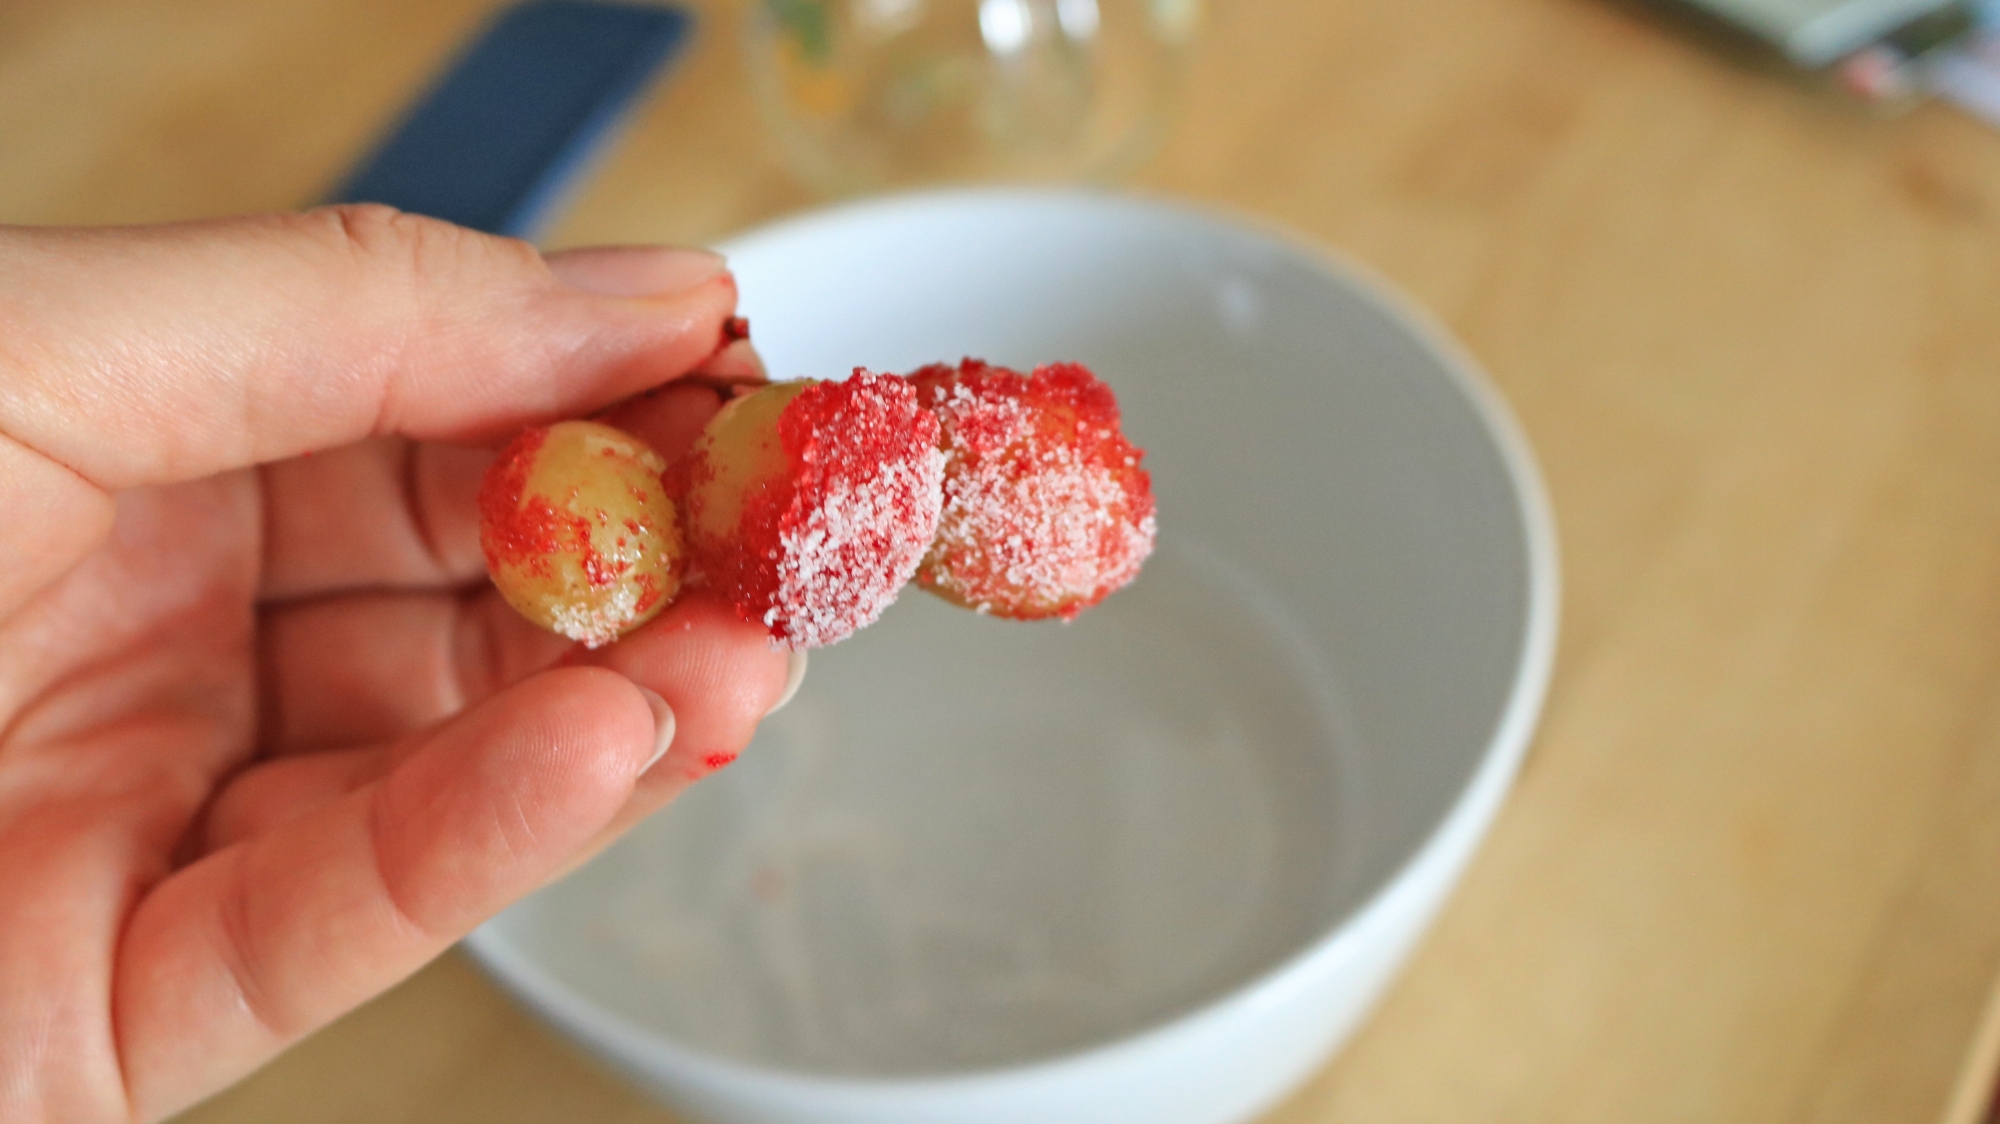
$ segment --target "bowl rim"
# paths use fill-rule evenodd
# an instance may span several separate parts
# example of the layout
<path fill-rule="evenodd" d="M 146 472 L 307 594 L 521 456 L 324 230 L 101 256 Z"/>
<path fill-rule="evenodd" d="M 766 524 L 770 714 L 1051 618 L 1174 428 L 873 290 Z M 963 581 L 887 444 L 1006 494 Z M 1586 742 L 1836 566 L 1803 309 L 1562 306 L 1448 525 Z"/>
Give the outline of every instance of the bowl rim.
<path fill-rule="evenodd" d="M 1316 935 L 1245 983 L 1115 1037 L 1045 1057 L 920 1076 L 857 1076 L 798 1070 L 733 1058 L 689 1045 L 589 1001 L 483 925 L 459 943 L 502 988 L 595 1033 L 644 1044 L 646 1051 L 724 1077 L 812 1095 L 897 1093 L 922 1096 L 1057 1077 L 1067 1071 L 1120 1064 L 1195 1024 L 1226 1018 L 1238 1009 L 1273 1004 L 1308 978 L 1351 957 L 1365 934 L 1400 910 L 1423 869 L 1450 861 L 1455 836 L 1470 832 L 1472 849 L 1483 839 L 1535 735 L 1555 663 L 1561 600 L 1559 549 L 1552 503 L 1524 430 L 1489 375 L 1437 315 L 1414 301 L 1377 270 L 1349 254 L 1268 219 L 1215 204 L 1152 192 L 1076 187 L 983 186 L 934 188 L 890 193 L 818 207 L 746 229 L 721 241 L 715 248 L 726 257 L 757 245 L 916 207 L 993 205 L 1138 211 L 1253 238 L 1317 267 L 1404 330 L 1438 360 L 1493 442 L 1520 517 L 1526 558 L 1526 613 L 1514 677 L 1475 768 L 1412 849 L 1354 904 Z M 1463 866 L 1447 869 L 1443 892 L 1448 896 L 1463 873 Z"/>

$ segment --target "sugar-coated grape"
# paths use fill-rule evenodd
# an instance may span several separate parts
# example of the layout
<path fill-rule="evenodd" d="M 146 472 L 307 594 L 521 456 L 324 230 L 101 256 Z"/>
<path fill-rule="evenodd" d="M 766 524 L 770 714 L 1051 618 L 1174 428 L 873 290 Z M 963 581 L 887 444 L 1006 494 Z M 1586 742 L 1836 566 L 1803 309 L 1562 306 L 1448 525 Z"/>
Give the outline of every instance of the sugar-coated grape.
<path fill-rule="evenodd" d="M 662 485 L 663 459 L 643 441 L 612 427 L 592 422 L 568 421 L 524 431 L 505 449 L 486 476 L 479 496 L 482 544 L 494 585 L 511 605 L 535 623 L 591 647 L 602 646 L 654 616 L 673 600 L 681 586 L 686 554 L 676 509 Z"/>
<path fill-rule="evenodd" d="M 936 595 L 979 612 L 1018 619 L 1071 618 L 1135 578 L 1156 537 L 1154 501 L 1141 451 L 1125 439 L 1112 391 L 1079 364 L 1057 363 L 1024 374 L 968 358 L 957 366 L 931 365 L 902 378 L 858 370 L 846 381 L 790 381 L 742 393 L 712 417 L 688 454 L 670 468 L 637 438 L 598 423 L 568 422 L 524 432 L 493 465 L 481 493 L 482 540 L 494 581 L 508 601 L 535 622 L 594 647 L 608 642 L 664 609 L 688 580 L 727 602 L 784 648 L 830 645 L 874 620 L 912 577 Z"/>
<path fill-rule="evenodd" d="M 1071 618 L 1135 578 L 1153 546 L 1156 526 L 1150 477 L 1140 464 L 1142 452 L 1124 438 L 1118 406 L 1109 388 L 1078 363 L 1039 366 L 1030 376 L 969 358 L 958 366 L 931 365 L 909 375 L 922 403 L 938 416 L 946 459 L 943 509 L 937 538 L 915 576 L 922 586 L 956 604 L 998 616 L 1022 619 Z"/>
<path fill-rule="evenodd" d="M 732 604 L 744 619 L 766 626 L 776 644 L 798 650 L 831 644 L 874 620 L 907 582 L 935 535 L 941 500 L 937 420 L 918 404 L 912 386 L 897 377 L 859 371 L 839 382 L 804 381 L 774 384 L 730 402 L 710 421 L 681 470 L 693 559 L 709 587 Z"/>

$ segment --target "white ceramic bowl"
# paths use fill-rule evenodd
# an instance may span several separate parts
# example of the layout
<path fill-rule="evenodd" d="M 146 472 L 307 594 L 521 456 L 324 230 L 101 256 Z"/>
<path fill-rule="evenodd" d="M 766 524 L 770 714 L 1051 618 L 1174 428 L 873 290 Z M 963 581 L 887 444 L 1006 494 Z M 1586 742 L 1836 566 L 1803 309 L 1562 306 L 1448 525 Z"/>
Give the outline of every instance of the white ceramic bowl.
<path fill-rule="evenodd" d="M 1113 384 L 1156 482 L 1161 546 L 1140 580 L 1070 626 L 989 621 L 911 593 L 868 632 L 816 655 L 803 691 L 738 762 L 579 873 L 508 912 L 469 939 L 471 951 L 528 1006 L 692 1117 L 724 1124 L 1219 1124 L 1247 1119 L 1305 1077 L 1352 1030 L 1418 939 L 1490 822 L 1529 739 L 1550 668 L 1557 606 L 1554 536 L 1536 472 L 1514 425 L 1472 365 L 1435 327 L 1357 272 L 1281 237 L 1177 206 L 1082 193 L 962 192 L 864 202 L 776 224 L 726 246 L 773 374 L 839 376 L 856 364 L 892 371 L 968 354 L 1015 366 L 1079 358 Z"/>

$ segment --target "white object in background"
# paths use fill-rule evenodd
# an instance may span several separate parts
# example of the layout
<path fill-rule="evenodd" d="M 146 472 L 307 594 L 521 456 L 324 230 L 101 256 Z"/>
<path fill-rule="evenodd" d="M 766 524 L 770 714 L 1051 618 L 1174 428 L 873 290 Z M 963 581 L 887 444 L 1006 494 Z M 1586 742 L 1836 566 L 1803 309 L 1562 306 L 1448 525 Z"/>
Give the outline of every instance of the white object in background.
<path fill-rule="evenodd" d="M 725 246 L 774 374 L 836 376 L 855 363 L 893 371 L 970 353 L 1013 366 L 1077 358 L 1114 385 L 1157 485 L 1162 548 L 1139 581 L 1069 626 L 984 620 L 912 594 L 867 632 L 815 655 L 812 677 L 738 762 L 599 859 L 475 933 L 468 947 L 524 1003 L 691 1116 L 720 1124 L 1229 1124 L 1247 1119 L 1303 1080 L 1355 1026 L 1416 943 L 1488 827 L 1528 744 L 1550 672 L 1557 608 L 1555 545 L 1547 504 L 1525 443 L 1475 368 L 1435 326 L 1361 274 L 1271 234 L 1179 207 L 1083 193 L 965 192 L 872 201 L 780 223 Z"/>
<path fill-rule="evenodd" d="M 1996 126 L 2000 126 L 2000 0 L 1986 0 L 1977 7 L 1977 28 L 1960 44 L 1939 52 L 1926 66 L 1926 80 L 1934 93 Z"/>
<path fill-rule="evenodd" d="M 1687 0 L 1694 5 L 1759 36 L 1783 51 L 1794 63 L 1809 69 L 1824 67 L 1892 33 L 1906 24 L 1950 7 L 1954 0 Z"/>

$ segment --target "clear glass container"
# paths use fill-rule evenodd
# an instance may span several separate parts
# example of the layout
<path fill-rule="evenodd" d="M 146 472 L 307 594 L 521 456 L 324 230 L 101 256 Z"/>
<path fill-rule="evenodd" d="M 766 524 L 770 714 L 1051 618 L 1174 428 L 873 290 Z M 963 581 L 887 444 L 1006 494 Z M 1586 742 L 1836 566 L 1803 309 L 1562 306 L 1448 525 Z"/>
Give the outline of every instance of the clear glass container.
<path fill-rule="evenodd" d="M 750 68 L 771 127 L 786 157 L 804 180 L 824 193 L 844 194 L 921 184 L 978 181 L 1046 182 L 1114 180 L 1151 154 L 1167 129 L 1202 0 L 753 0 L 744 29 Z"/>

